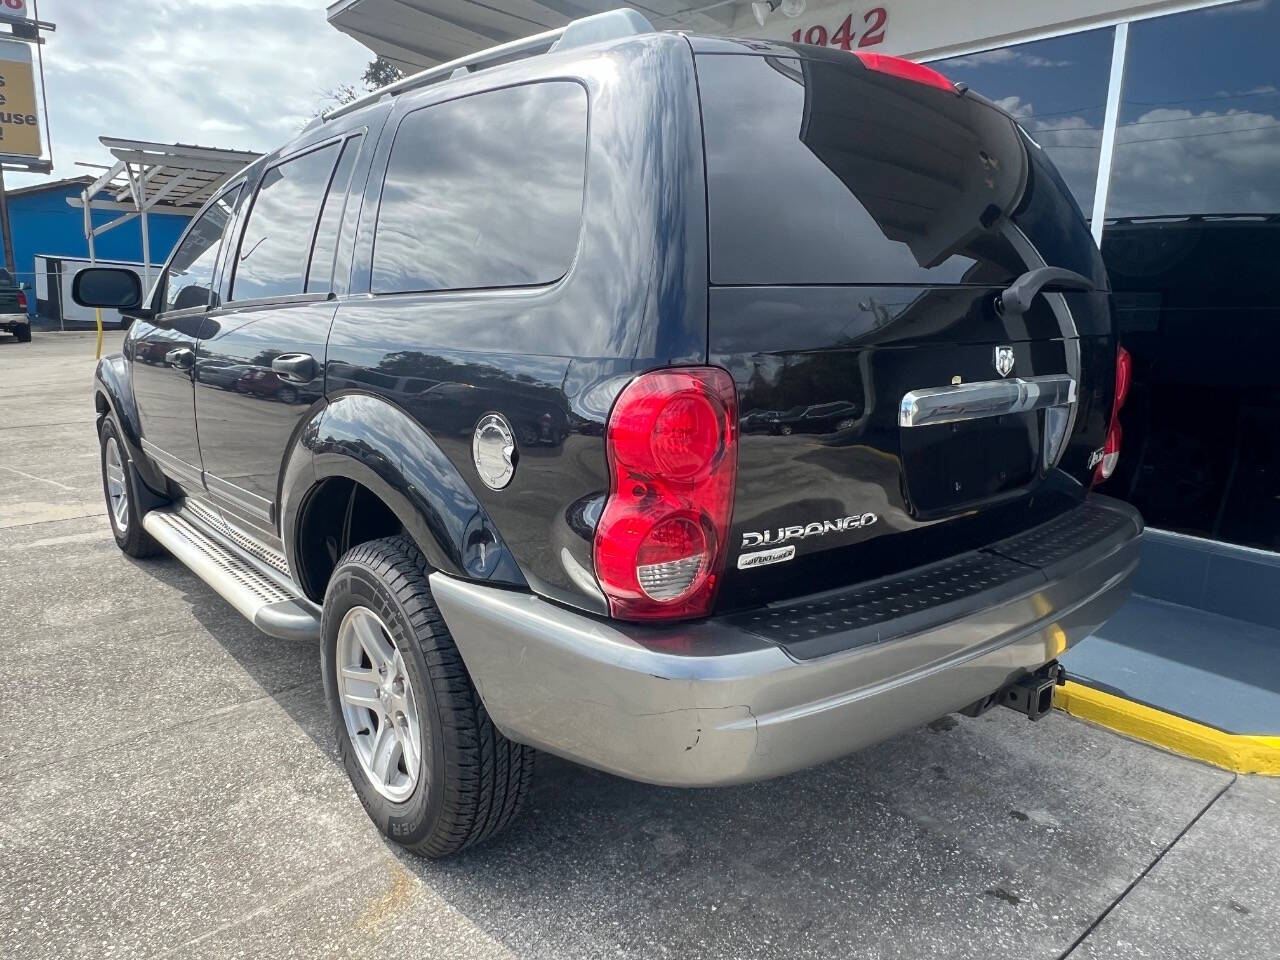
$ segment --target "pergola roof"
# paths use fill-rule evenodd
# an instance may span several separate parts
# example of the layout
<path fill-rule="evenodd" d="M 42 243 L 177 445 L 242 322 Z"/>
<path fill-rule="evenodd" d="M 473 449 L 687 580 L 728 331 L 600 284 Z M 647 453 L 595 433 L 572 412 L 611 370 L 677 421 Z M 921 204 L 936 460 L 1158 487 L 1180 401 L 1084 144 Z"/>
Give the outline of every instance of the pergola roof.
<path fill-rule="evenodd" d="M 231 176 L 261 155 L 253 152 L 180 144 L 166 144 L 101 136 L 100 141 L 116 159 L 116 163 L 96 181 L 89 193 L 98 207 L 97 193 L 105 192 L 114 201 L 135 210 L 134 179 L 139 178 L 139 186 L 148 208 L 162 213 L 165 208 L 183 208 L 180 212 L 191 212 L 201 206 Z"/>
<path fill-rule="evenodd" d="M 413 72 L 550 29 L 562 27 L 575 19 L 618 8 L 620 0 L 505 0 L 500 4 L 462 0 L 337 0 L 326 9 L 329 23 L 408 73 Z M 706 33 L 724 33 L 732 21 L 739 0 L 694 0 L 650 0 L 631 4 L 658 29 L 681 29 Z"/>
<path fill-rule="evenodd" d="M 85 234 L 91 261 L 94 257 L 94 237 L 136 218 L 141 220 L 144 273 L 145 283 L 150 284 L 150 256 L 147 218 L 150 212 L 193 214 L 230 178 L 259 157 L 256 152 L 102 137 L 100 141 L 115 157 L 115 163 L 85 188 L 80 197 L 67 197 L 67 204 L 83 209 Z M 93 227 L 90 210 L 107 210 L 119 212 L 120 216 L 104 224 Z"/>

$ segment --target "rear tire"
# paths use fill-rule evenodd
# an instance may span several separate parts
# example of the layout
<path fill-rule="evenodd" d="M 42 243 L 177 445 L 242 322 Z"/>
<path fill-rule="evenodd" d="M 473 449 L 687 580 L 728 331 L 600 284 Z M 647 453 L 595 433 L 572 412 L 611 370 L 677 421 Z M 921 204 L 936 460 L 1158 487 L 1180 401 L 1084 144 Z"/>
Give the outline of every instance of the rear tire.
<path fill-rule="evenodd" d="M 25 343 L 30 343 L 32 339 L 31 324 L 25 324 L 13 328 L 13 332 L 18 342 Z"/>
<path fill-rule="evenodd" d="M 321 672 L 343 763 L 363 806 L 382 834 L 414 853 L 433 858 L 445 857 L 480 842 L 505 828 L 516 816 L 531 787 L 535 750 L 507 740 L 492 724 L 431 595 L 425 560 L 409 538 L 399 536 L 357 544 L 339 562 L 326 589 L 321 628 Z M 380 753 L 383 735 L 392 746 Z"/>
<path fill-rule="evenodd" d="M 108 417 L 102 421 L 100 432 L 100 466 L 109 522 L 117 544 L 124 553 L 135 558 L 146 558 L 161 552 L 162 548 L 144 529 L 136 495 L 138 484 L 135 469 L 120 438 L 114 422 Z"/>

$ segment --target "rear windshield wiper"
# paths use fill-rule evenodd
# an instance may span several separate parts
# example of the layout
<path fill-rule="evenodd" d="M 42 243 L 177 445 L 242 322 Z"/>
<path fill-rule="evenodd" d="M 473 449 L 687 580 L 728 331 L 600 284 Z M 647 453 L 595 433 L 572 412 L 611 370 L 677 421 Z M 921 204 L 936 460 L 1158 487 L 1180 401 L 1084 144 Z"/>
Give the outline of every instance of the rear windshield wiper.
<path fill-rule="evenodd" d="M 1059 290 L 1082 291 L 1092 291 L 1097 288 L 1092 280 L 1074 271 L 1059 267 L 1046 266 L 1027 271 L 1016 279 L 1009 287 L 1002 292 L 997 301 L 1004 314 L 1021 315 L 1028 311 L 1035 296 L 1048 286 Z"/>

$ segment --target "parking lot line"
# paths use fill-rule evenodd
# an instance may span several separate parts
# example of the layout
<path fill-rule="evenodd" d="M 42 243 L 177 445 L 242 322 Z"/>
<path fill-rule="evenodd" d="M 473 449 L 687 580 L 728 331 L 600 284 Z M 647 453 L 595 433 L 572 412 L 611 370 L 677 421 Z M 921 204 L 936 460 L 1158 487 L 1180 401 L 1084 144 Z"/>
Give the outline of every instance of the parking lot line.
<path fill-rule="evenodd" d="M 63 484 L 56 481 L 30 474 L 11 467 L 0 465 L 0 470 L 4 470 L 27 479 L 39 482 L 50 484 L 63 490 L 74 492 L 74 488 Z"/>
<path fill-rule="evenodd" d="M 1131 737 L 1234 772 L 1280 776 L 1280 736 L 1244 735 L 1228 733 L 1076 682 L 1069 682 L 1055 692 L 1055 705 L 1073 716 L 1096 723 Z"/>

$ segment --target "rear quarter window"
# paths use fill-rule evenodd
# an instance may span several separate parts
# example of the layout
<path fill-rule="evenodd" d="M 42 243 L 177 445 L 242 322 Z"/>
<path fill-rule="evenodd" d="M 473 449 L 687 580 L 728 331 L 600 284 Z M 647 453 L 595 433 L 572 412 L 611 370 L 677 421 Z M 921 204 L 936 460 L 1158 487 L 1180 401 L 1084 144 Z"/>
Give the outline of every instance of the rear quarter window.
<path fill-rule="evenodd" d="M 577 250 L 581 222 L 586 160 L 588 103 L 585 88 L 572 81 L 555 81 L 500 89 L 431 106 L 407 114 L 399 126 L 388 163 L 375 232 L 371 290 L 376 293 L 455 290 L 548 284 L 565 276 Z"/>
<path fill-rule="evenodd" d="M 342 144 L 335 142 L 291 158 L 267 169 L 258 187 L 240 242 L 231 295 L 232 300 L 284 297 L 303 293 L 317 216 Z"/>

